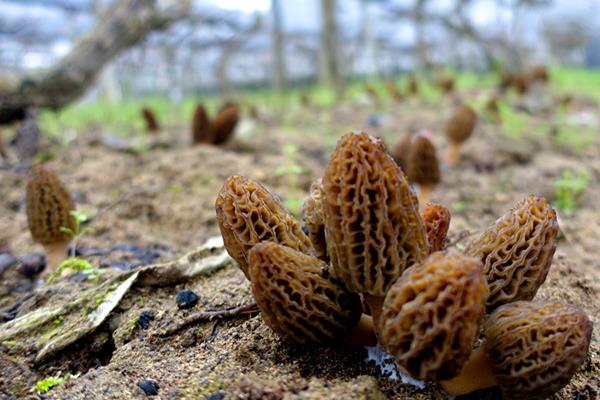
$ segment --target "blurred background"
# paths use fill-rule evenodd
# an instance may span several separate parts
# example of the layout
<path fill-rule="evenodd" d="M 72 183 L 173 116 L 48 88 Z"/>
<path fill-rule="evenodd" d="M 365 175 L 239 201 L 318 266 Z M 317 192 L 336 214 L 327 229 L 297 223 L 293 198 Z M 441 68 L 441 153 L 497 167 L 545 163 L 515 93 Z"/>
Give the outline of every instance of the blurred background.
<path fill-rule="evenodd" d="M 168 7 L 179 8 L 166 24 L 149 27 L 148 33 L 109 59 L 99 75 L 87 92 L 87 99 L 117 101 L 153 96 L 179 102 L 187 97 L 219 92 L 227 96 L 239 88 L 273 87 L 278 90 L 310 84 L 325 84 L 339 91 L 343 82 L 357 78 L 391 78 L 413 70 L 426 71 L 441 67 L 480 72 L 496 69 L 520 70 L 535 64 L 600 68 L 600 3 L 596 0 L 328 0 L 273 0 L 177 1 L 140 1 L 162 12 L 171 12 Z M 90 0 L 0 0 L 0 76 L 16 78 L 48 69 L 72 51 L 76 42 L 109 17 L 114 4 L 132 1 Z"/>

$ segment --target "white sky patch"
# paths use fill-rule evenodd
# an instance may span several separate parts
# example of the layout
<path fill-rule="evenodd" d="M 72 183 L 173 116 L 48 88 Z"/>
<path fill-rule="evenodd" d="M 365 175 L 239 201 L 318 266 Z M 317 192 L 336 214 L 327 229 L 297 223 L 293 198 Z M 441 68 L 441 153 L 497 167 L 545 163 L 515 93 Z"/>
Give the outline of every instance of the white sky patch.
<path fill-rule="evenodd" d="M 249 13 L 256 12 L 264 12 L 270 10 L 270 0 L 219 0 L 214 2 L 218 7 L 226 9 L 236 10 Z"/>

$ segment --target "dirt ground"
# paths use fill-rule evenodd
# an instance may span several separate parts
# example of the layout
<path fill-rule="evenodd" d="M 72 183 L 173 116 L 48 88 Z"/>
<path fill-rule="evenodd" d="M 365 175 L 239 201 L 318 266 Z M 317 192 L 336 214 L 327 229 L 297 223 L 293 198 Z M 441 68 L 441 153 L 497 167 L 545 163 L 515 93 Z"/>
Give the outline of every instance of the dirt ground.
<path fill-rule="evenodd" d="M 0 398 L 17 398 L 36 394 L 28 389 L 41 378 L 66 372 L 81 374 L 42 396 L 59 399 L 103 399 L 146 398 L 136 384 L 143 379 L 152 379 L 160 385 L 157 398 L 166 399 L 351 399 L 444 399 L 448 396 L 433 382 L 422 389 L 383 377 L 374 363 L 366 363 L 366 349 L 343 346 L 314 349 L 298 349 L 288 345 L 271 332 L 258 315 L 197 324 L 169 337 L 158 337 L 156 331 L 194 311 L 222 309 L 252 302 L 249 282 L 233 263 L 215 274 L 179 285 L 156 289 L 136 288 L 124 298 L 110 322 L 70 351 L 70 355 L 42 365 L 33 365 L 25 355 L 16 355 L 0 345 Z M 311 182 L 322 175 L 337 137 L 350 130 L 365 130 L 395 145 L 407 132 L 430 128 L 441 159 L 447 145 L 442 129 L 454 106 L 450 99 L 433 105 L 411 100 L 376 111 L 373 106 L 355 104 L 329 109 L 293 109 L 283 123 L 275 111 L 263 110 L 270 122 L 242 121 L 237 137 L 225 147 L 189 146 L 186 126 L 169 127 L 160 135 L 168 145 L 134 154 L 108 148 L 100 139 L 107 133 L 98 128 L 86 130 L 64 148 L 52 147 L 57 157 L 48 163 L 74 195 L 79 209 L 91 214 L 94 232 L 81 238 L 80 247 L 105 249 L 121 244 L 157 249 L 157 260 L 176 258 L 218 234 L 213 199 L 228 175 L 241 174 L 262 182 L 284 199 L 305 198 Z M 474 236 L 529 193 L 555 198 L 553 183 L 565 169 L 587 168 L 591 181 L 574 214 L 558 213 L 562 234 L 548 278 L 538 294 L 537 299 L 578 304 L 595 324 L 589 356 L 581 369 L 555 399 L 600 399 L 600 247 L 597 242 L 600 235 L 600 132 L 595 144 L 579 153 L 554 145 L 548 136 L 511 141 L 501 134 L 498 124 L 485 118 L 479 120 L 474 136 L 464 145 L 462 163 L 452 170 L 442 165 L 442 182 L 432 191 L 433 200 L 448 206 L 452 210 L 451 239 L 466 230 Z M 17 257 L 42 249 L 30 239 L 24 208 L 24 172 L 6 168 L 0 170 L 0 248 Z M 30 290 L 12 267 L 0 277 L 0 310 L 8 307 Z M 191 289 L 201 297 L 193 310 L 178 310 L 174 296 L 181 289 Z M 130 322 L 145 309 L 156 316 L 147 329 L 129 329 Z M 303 171 L 295 177 L 277 173 L 278 167 L 299 164 Z M 499 399 L 501 394 L 495 389 L 464 397 L 472 399 Z M 61 289 L 74 291 L 86 283 L 66 282 Z M 18 310 L 17 317 L 37 306 L 28 302 Z M 296 152 L 284 152 L 285 143 L 297 145 Z M 552 114 L 538 113 L 535 118 L 552 120 Z M 102 264 L 101 257 L 89 256 L 94 265 Z M 381 126 L 367 126 L 378 118 Z M 588 110 L 600 116 L 597 108 Z"/>

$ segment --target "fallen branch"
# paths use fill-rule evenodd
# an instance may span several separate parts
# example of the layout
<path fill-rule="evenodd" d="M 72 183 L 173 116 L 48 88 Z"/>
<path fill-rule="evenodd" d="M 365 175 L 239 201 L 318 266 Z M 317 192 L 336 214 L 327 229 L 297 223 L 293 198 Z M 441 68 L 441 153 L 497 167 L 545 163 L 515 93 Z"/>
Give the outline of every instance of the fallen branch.
<path fill-rule="evenodd" d="M 163 337 L 172 335 L 189 326 L 202 321 L 209 321 L 217 319 L 221 320 L 225 319 L 238 317 L 244 315 L 255 314 L 259 312 L 259 309 L 256 303 L 249 304 L 227 309 L 210 311 L 203 311 L 192 314 L 187 317 L 181 322 L 167 326 L 164 330 L 158 333 L 158 336 Z"/>

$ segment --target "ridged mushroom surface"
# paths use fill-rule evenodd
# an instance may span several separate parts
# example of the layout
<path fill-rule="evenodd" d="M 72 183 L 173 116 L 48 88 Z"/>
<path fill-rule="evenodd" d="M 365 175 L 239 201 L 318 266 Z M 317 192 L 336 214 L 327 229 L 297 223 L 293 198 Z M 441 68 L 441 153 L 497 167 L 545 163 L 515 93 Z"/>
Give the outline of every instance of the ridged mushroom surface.
<path fill-rule="evenodd" d="M 556 247 L 557 236 L 559 230 L 556 213 L 544 197 L 531 195 L 518 203 L 515 207 L 500 218 L 477 238 L 469 244 L 465 252 L 481 260 L 483 264 L 483 272 L 488 282 L 490 290 L 490 295 L 487 302 L 488 312 L 503 304 L 519 300 L 531 300 L 545 280 L 549 270 Z"/>
<path fill-rule="evenodd" d="M 220 191 L 215 202 L 217 220 L 227 251 L 238 264 L 248 278 L 248 251 L 256 244 L 262 241 L 270 240 L 300 251 L 308 253 L 312 250 L 310 240 L 302 231 L 299 224 L 283 206 L 279 198 L 273 194 L 261 184 L 241 176 L 231 176 L 227 180 Z"/>
<path fill-rule="evenodd" d="M 325 237 L 324 216 L 322 207 L 323 193 L 322 180 L 319 179 L 311 184 L 310 191 L 310 195 L 305 202 L 302 210 L 304 231 L 308 236 L 313 246 L 316 256 L 321 259 L 326 260 L 328 259 L 327 252 L 327 246 Z"/>
<path fill-rule="evenodd" d="M 591 340 L 592 323 L 581 309 L 573 305 L 548 304 L 521 301 L 501 306 L 491 314 L 484 326 L 486 340 L 484 345 L 489 358 L 492 362 L 492 368 L 506 399 L 523 400 L 546 399 L 566 385 L 576 371 L 585 361 Z"/>
<path fill-rule="evenodd" d="M 263 242 L 253 247 L 249 252 L 250 274 L 252 285 L 252 291 L 264 320 L 269 327 L 288 342 L 297 345 L 319 344 L 341 339 L 352 330 L 360 318 L 361 306 L 358 295 L 351 293 L 339 282 L 335 280 L 324 262 L 314 257 L 272 242 Z"/>
<path fill-rule="evenodd" d="M 479 333 L 480 327 L 485 311 L 485 302 L 488 292 L 486 282 L 480 271 L 481 265 L 478 260 L 455 251 L 433 253 L 425 261 L 406 270 L 386 294 L 380 321 L 379 337 L 386 350 L 394 356 L 399 366 L 415 378 L 425 380 L 438 380 L 451 378 L 457 375 L 471 353 L 473 344 Z"/>
<path fill-rule="evenodd" d="M 420 134 L 415 136 L 410 147 L 409 155 L 407 163 L 407 175 L 410 182 L 420 184 L 437 184 L 440 180 L 440 170 L 436 153 L 436 150 L 433 144 L 425 135 Z"/>
<path fill-rule="evenodd" d="M 418 201 L 403 172 L 387 153 L 382 141 L 364 133 L 350 133 L 343 136 L 338 143 L 323 177 L 323 205 L 328 253 L 335 272 L 352 291 L 366 293 L 373 296 L 384 296 L 389 287 L 405 269 L 425 258 L 428 253 L 428 243 L 424 225 L 418 212 Z"/>
<path fill-rule="evenodd" d="M 70 213 L 75 207 L 69 193 L 54 173 L 40 165 L 30 168 L 26 190 L 27 217 L 29 229 L 33 239 L 37 242 L 45 245 L 69 240 L 69 236 L 65 233 L 61 231 L 61 227 L 74 229 L 74 221 L 73 217 Z"/>
<path fill-rule="evenodd" d="M 425 224 L 430 250 L 430 254 L 444 249 L 446 237 L 449 228 L 451 217 L 450 211 L 444 205 L 433 203 L 429 203 L 422 212 L 421 216 Z"/>

